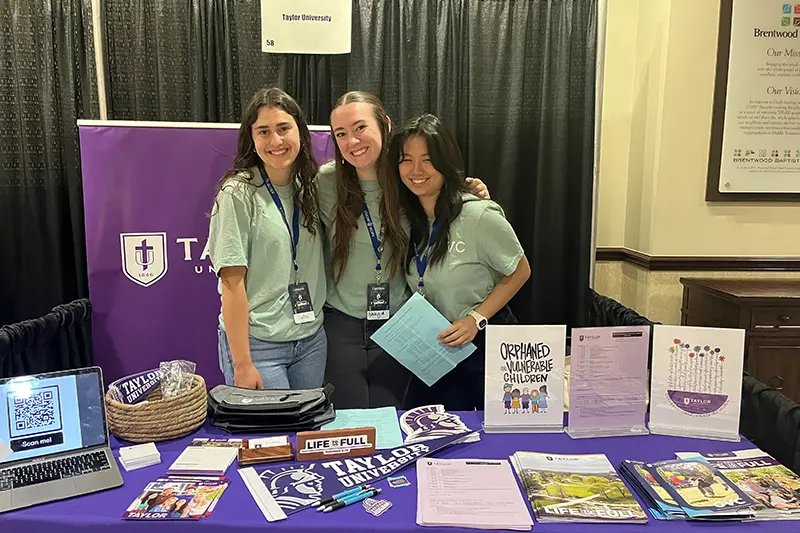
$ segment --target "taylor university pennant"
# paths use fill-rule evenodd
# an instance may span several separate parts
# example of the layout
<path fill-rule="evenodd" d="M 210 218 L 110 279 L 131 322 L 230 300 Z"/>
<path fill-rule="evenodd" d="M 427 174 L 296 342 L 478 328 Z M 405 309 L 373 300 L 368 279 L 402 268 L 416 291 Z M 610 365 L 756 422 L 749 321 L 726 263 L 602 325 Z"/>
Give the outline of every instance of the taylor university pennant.
<path fill-rule="evenodd" d="M 109 385 L 109 389 L 115 400 L 125 404 L 134 404 L 139 402 L 145 398 L 149 393 L 159 385 L 162 379 L 162 375 L 160 369 L 153 369 L 121 378 Z"/>
<path fill-rule="evenodd" d="M 368 456 L 299 463 L 287 463 L 256 469 L 245 469 L 240 471 L 251 493 L 262 509 L 273 509 L 275 502 L 280 508 L 272 512 L 273 519 L 265 512 L 267 520 L 280 519 L 287 515 L 303 510 L 320 500 L 359 485 L 375 482 L 415 464 L 416 459 L 433 454 L 449 446 L 460 443 L 470 436 L 472 432 L 467 431 L 461 433 L 423 442 L 408 444 Z M 251 485 L 248 470 L 256 472 L 268 495 L 258 487 Z"/>

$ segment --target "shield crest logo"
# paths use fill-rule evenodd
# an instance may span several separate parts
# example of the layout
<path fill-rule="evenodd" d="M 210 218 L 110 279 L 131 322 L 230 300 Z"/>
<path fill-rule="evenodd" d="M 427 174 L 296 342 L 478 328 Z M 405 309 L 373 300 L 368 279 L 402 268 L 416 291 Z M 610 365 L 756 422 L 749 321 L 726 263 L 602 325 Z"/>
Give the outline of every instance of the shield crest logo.
<path fill-rule="evenodd" d="M 128 279 L 144 287 L 148 287 L 156 283 L 167 273 L 168 263 L 166 251 L 166 232 L 158 233 L 120 233 L 121 257 L 122 271 Z"/>

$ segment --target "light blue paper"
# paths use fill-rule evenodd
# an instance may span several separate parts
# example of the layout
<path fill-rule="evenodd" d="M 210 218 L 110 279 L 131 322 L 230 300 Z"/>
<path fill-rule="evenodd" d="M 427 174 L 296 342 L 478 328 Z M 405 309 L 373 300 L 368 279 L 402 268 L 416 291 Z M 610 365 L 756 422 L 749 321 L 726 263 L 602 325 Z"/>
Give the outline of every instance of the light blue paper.
<path fill-rule="evenodd" d="M 396 408 L 390 406 L 370 409 L 350 409 L 336 410 L 336 420 L 322 426 L 321 430 L 367 427 L 376 427 L 376 449 L 391 449 L 402 445 L 403 441 Z"/>
<path fill-rule="evenodd" d="M 419 293 L 415 293 L 401 308 L 398 312 L 371 336 L 372 340 L 430 387 L 476 350 L 475 344 L 469 343 L 456 349 L 442 345 L 437 338 L 439 334 L 451 326 L 450 322 L 443 316 Z"/>

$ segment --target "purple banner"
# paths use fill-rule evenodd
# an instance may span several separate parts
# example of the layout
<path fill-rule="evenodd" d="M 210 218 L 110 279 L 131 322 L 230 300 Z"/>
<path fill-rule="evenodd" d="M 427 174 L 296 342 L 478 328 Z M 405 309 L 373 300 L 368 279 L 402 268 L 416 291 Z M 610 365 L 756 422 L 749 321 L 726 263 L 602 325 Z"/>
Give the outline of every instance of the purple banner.
<path fill-rule="evenodd" d="M 82 164 L 88 271 L 95 362 L 103 369 L 105 383 L 110 383 L 121 377 L 158 367 L 161 361 L 180 359 L 192 360 L 210 388 L 223 381 L 217 359 L 217 319 L 220 307 L 216 276 L 207 253 L 208 218 L 217 181 L 231 166 L 235 153 L 238 125 L 204 125 L 106 122 L 79 124 Z M 328 129 L 316 128 L 311 132 L 315 156 L 320 163 L 333 157 L 333 146 Z"/>

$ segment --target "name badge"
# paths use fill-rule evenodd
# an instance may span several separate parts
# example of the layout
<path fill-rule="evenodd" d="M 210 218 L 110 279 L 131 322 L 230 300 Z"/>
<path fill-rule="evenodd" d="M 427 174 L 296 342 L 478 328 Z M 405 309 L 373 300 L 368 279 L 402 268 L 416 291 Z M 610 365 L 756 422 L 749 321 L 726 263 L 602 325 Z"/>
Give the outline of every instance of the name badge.
<path fill-rule="evenodd" d="M 306 281 L 301 283 L 289 285 L 288 290 L 293 310 L 293 319 L 296 324 L 300 324 L 313 322 L 316 318 L 313 309 L 309 289 Z"/>
<path fill-rule="evenodd" d="M 367 305 L 367 320 L 388 320 L 390 317 L 389 283 L 372 283 L 368 284 Z"/>

